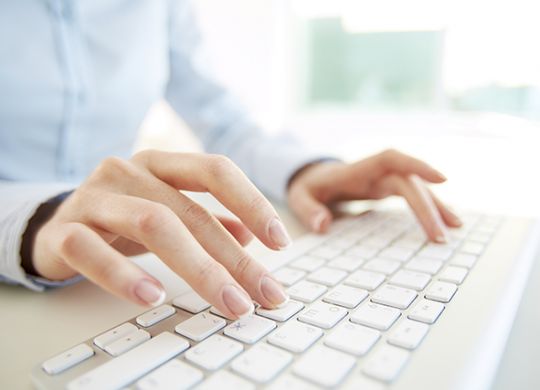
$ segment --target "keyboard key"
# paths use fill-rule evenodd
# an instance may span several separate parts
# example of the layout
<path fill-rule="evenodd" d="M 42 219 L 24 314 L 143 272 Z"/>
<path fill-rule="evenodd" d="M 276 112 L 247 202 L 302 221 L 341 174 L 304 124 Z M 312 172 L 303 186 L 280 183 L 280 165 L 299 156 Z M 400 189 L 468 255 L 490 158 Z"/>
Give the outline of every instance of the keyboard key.
<path fill-rule="evenodd" d="M 411 250 L 415 252 L 419 250 L 419 249 L 423 247 L 426 241 L 425 237 L 418 238 L 404 237 L 395 241 L 391 246 L 396 247 L 403 248 Z"/>
<path fill-rule="evenodd" d="M 418 291 L 423 290 L 428 284 L 431 280 L 430 275 L 423 273 L 414 271 L 406 270 L 400 270 L 390 278 L 389 283 L 398 286 L 412 289 Z"/>
<path fill-rule="evenodd" d="M 291 286 L 300 280 L 306 275 L 305 271 L 285 267 L 278 270 L 273 274 L 275 279 L 285 286 Z"/>
<path fill-rule="evenodd" d="M 240 319 L 228 325 L 224 330 L 224 334 L 245 343 L 252 344 L 258 341 L 276 327 L 276 322 L 254 315 L 252 315 L 245 318 Z"/>
<path fill-rule="evenodd" d="M 131 323 L 125 323 L 112 329 L 94 338 L 94 344 L 103 349 L 109 344 L 137 330 L 137 327 Z"/>
<path fill-rule="evenodd" d="M 297 353 L 303 352 L 308 348 L 323 335 L 323 331 L 319 328 L 297 321 L 293 321 L 283 325 L 283 326 L 279 328 L 268 337 L 268 342 L 292 352 Z"/>
<path fill-rule="evenodd" d="M 423 249 L 419 251 L 418 256 L 420 257 L 437 260 L 444 261 L 448 260 L 451 256 L 453 252 L 453 248 L 446 244 L 440 244 L 428 243 Z"/>
<path fill-rule="evenodd" d="M 300 358 L 300 359 L 293 367 L 293 372 L 300 377 L 325 387 L 334 387 L 344 380 L 346 376 L 351 370 L 355 363 L 355 359 L 348 355 L 324 346 L 316 346 Z"/>
<path fill-rule="evenodd" d="M 380 337 L 380 332 L 366 327 L 348 322 L 341 324 L 332 332 L 326 338 L 324 342 L 327 346 L 358 356 L 363 356 L 370 350 Z"/>
<path fill-rule="evenodd" d="M 356 244 L 356 242 L 361 238 L 354 235 L 355 236 L 351 235 L 352 236 L 347 236 L 335 237 L 330 239 L 326 241 L 326 245 L 344 250 L 348 249 Z"/>
<path fill-rule="evenodd" d="M 127 335 L 106 346 L 105 351 L 113 356 L 118 356 L 130 350 L 146 341 L 150 339 L 150 334 L 142 329 L 139 329 Z"/>
<path fill-rule="evenodd" d="M 468 273 L 468 269 L 461 267 L 449 266 L 441 272 L 439 276 L 439 280 L 452 283 L 459 285 L 463 282 Z"/>
<path fill-rule="evenodd" d="M 331 287 L 336 285 L 347 276 L 347 272 L 340 270 L 332 268 L 326 267 L 322 267 L 310 274 L 307 278 L 309 281 Z"/>
<path fill-rule="evenodd" d="M 374 258 L 376 259 L 371 260 L 364 265 L 363 268 L 370 271 L 378 272 L 385 275 L 390 275 L 394 273 L 401 265 L 401 263 L 397 261 L 379 258 Z"/>
<path fill-rule="evenodd" d="M 417 293 L 413 290 L 387 284 L 380 288 L 372 295 L 371 300 L 376 303 L 394 307 L 400 309 L 407 309 L 417 296 Z"/>
<path fill-rule="evenodd" d="M 173 305 L 194 314 L 197 314 L 210 307 L 211 305 L 203 299 L 196 293 L 194 291 L 190 291 L 181 295 L 177 297 L 172 301 Z"/>
<path fill-rule="evenodd" d="M 467 241 L 476 242 L 486 245 L 491 239 L 491 234 L 483 232 L 477 231 L 472 231 L 467 237 Z"/>
<path fill-rule="evenodd" d="M 347 272 L 351 272 L 359 268 L 364 262 L 364 260 L 359 258 L 355 258 L 350 256 L 343 255 L 337 257 L 328 263 L 328 267 L 339 269 Z"/>
<path fill-rule="evenodd" d="M 321 302 L 316 302 L 305 311 L 298 316 L 298 320 L 316 326 L 326 329 L 332 328 L 334 326 L 343 318 L 347 315 L 347 310 L 337 306 Z"/>
<path fill-rule="evenodd" d="M 76 378 L 67 384 L 67 390 L 100 389 L 106 389 L 121 388 L 138 379 L 152 370 L 189 348 L 189 343 L 185 339 L 168 332 L 163 332 L 139 346 L 114 359 L 110 360 L 90 371 Z"/>
<path fill-rule="evenodd" d="M 243 345 L 238 342 L 217 334 L 216 334 L 198 344 L 186 352 L 185 357 L 187 360 L 207 370 L 217 370 L 233 358 L 243 351 Z"/>
<path fill-rule="evenodd" d="M 425 299 L 420 300 L 409 313 L 408 318 L 428 324 L 433 324 L 441 314 L 445 307 L 442 303 L 429 300 Z"/>
<path fill-rule="evenodd" d="M 413 350 L 417 348 L 429 330 L 429 326 L 423 323 L 405 319 L 395 327 L 388 337 L 388 342 L 396 346 L 411 350 Z"/>
<path fill-rule="evenodd" d="M 306 303 L 310 303 L 314 301 L 322 295 L 328 290 L 325 286 L 318 284 L 306 281 L 302 281 L 287 289 L 288 295 L 293 299 Z"/>
<path fill-rule="evenodd" d="M 261 316 L 268 318 L 275 321 L 282 322 L 286 321 L 294 315 L 304 308 L 304 306 L 302 303 L 291 300 L 286 304 L 286 306 L 274 309 L 265 309 L 261 307 L 256 309 L 256 313 Z"/>
<path fill-rule="evenodd" d="M 292 362 L 293 356 L 289 353 L 264 343 L 261 343 L 254 346 L 235 359 L 231 364 L 231 368 L 238 373 L 258 383 L 266 383 L 272 379 L 287 366 Z"/>
<path fill-rule="evenodd" d="M 195 388 L 198 390 L 217 390 L 215 389 L 224 390 L 255 390 L 255 385 L 240 377 L 225 370 L 221 370 L 212 375 L 198 386 Z"/>
<path fill-rule="evenodd" d="M 309 253 L 311 255 L 322 258 L 322 259 L 329 260 L 334 258 L 339 255 L 343 252 L 343 250 L 339 248 L 326 245 L 323 245 L 316 248 Z"/>
<path fill-rule="evenodd" d="M 136 322 L 140 325 L 144 327 L 149 327 L 175 314 L 176 310 L 172 306 L 168 305 L 162 305 L 147 312 L 141 315 L 136 318 Z"/>
<path fill-rule="evenodd" d="M 389 383 L 393 381 L 398 375 L 406 363 L 410 355 L 410 353 L 402 349 L 383 344 L 380 348 L 376 349 L 372 355 L 368 357 L 363 368 L 363 372 L 367 375 L 376 379 Z"/>
<path fill-rule="evenodd" d="M 370 247 L 376 248 L 380 250 L 386 247 L 392 242 L 394 238 L 391 236 L 386 237 L 382 235 L 376 234 L 367 237 L 361 241 L 361 245 L 364 245 Z"/>
<path fill-rule="evenodd" d="M 42 365 L 43 370 L 49 374 L 52 375 L 60 373 L 78 364 L 94 355 L 94 351 L 91 347 L 86 344 L 80 344 L 44 362 Z"/>
<path fill-rule="evenodd" d="M 397 261 L 404 262 L 410 259 L 414 255 L 415 251 L 410 249 L 404 248 L 397 246 L 391 246 L 379 252 L 378 257 Z"/>
<path fill-rule="evenodd" d="M 345 255 L 350 256 L 354 258 L 364 259 L 365 260 L 373 258 L 379 251 L 379 249 L 362 245 L 356 245 L 348 250 L 344 253 Z"/>
<path fill-rule="evenodd" d="M 446 303 L 450 301 L 457 290 L 457 286 L 452 283 L 436 281 L 429 286 L 425 292 L 425 298 L 432 300 L 441 302 Z"/>
<path fill-rule="evenodd" d="M 419 258 L 414 258 L 405 265 L 405 268 L 409 270 L 425 273 L 432 275 L 436 274 L 443 266 L 443 262 L 438 260 L 423 258 Z"/>
<path fill-rule="evenodd" d="M 286 389 L 295 390 L 316 390 L 319 388 L 315 388 L 315 386 L 299 378 L 289 374 L 284 374 L 286 375 L 282 375 L 268 387 L 265 389 L 270 390 L 282 390 Z"/>
<path fill-rule="evenodd" d="M 182 322 L 175 327 L 176 332 L 195 341 L 202 341 L 219 330 L 226 326 L 226 321 L 223 319 L 209 313 L 200 313 Z"/>
<path fill-rule="evenodd" d="M 142 390 L 150 390 L 189 389 L 203 379 L 203 372 L 177 359 L 173 359 L 166 363 L 137 382 L 137 389 Z"/>
<path fill-rule="evenodd" d="M 358 270 L 352 274 L 346 279 L 344 283 L 351 286 L 365 289 L 371 291 L 375 289 L 381 285 L 385 279 L 384 275 L 379 273 L 361 270 Z"/>
<path fill-rule="evenodd" d="M 290 264 L 291 267 L 299 269 L 307 272 L 311 272 L 319 268 L 325 264 L 325 260 L 314 256 L 303 256 Z"/>
<path fill-rule="evenodd" d="M 344 285 L 339 285 L 329 292 L 323 299 L 323 301 L 329 303 L 352 309 L 362 302 L 368 295 L 368 292 L 365 290 L 352 287 Z"/>
<path fill-rule="evenodd" d="M 370 302 L 367 302 L 363 304 L 355 311 L 351 314 L 350 319 L 352 322 L 371 327 L 380 330 L 386 330 L 390 328 L 394 322 L 398 319 L 401 314 L 400 310 Z"/>
<path fill-rule="evenodd" d="M 468 269 L 471 269 L 477 261 L 478 257 L 472 254 L 458 253 L 452 258 L 451 263 L 453 265 L 461 267 L 464 267 Z"/>
<path fill-rule="evenodd" d="M 479 256 L 484 250 L 485 246 L 482 244 L 477 242 L 471 241 L 467 241 L 459 248 L 459 252 Z"/>

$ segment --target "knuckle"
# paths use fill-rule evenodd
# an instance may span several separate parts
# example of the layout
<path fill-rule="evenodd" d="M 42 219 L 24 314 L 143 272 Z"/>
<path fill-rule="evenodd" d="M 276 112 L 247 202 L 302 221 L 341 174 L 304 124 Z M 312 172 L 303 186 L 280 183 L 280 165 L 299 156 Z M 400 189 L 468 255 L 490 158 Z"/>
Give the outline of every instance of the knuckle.
<path fill-rule="evenodd" d="M 227 157 L 223 155 L 209 155 L 207 161 L 207 170 L 210 175 L 217 178 L 227 175 L 234 171 L 236 167 L 234 163 Z"/>
<path fill-rule="evenodd" d="M 64 226 L 63 231 L 60 238 L 59 247 L 59 251 L 61 255 L 70 258 L 78 252 L 79 241 L 81 233 L 80 228 L 73 224 L 68 224 Z"/>
<path fill-rule="evenodd" d="M 212 223 L 214 218 L 213 217 L 208 210 L 198 204 L 194 202 L 190 202 L 184 209 L 183 214 L 184 218 L 189 222 L 190 227 L 195 228 L 201 227 Z"/>
<path fill-rule="evenodd" d="M 135 225 L 136 229 L 144 234 L 155 234 L 162 230 L 171 220 L 173 212 L 166 206 L 158 203 L 148 205 L 140 210 L 136 218 Z"/>
<path fill-rule="evenodd" d="M 94 171 L 93 178 L 99 180 L 105 180 L 122 178 L 135 176 L 135 170 L 133 166 L 129 162 L 117 157 L 108 157 L 101 162 Z"/>
<path fill-rule="evenodd" d="M 152 149 L 145 149 L 134 154 L 131 158 L 132 161 L 136 163 L 140 163 L 144 165 L 146 165 L 155 153 L 156 151 Z"/>
<path fill-rule="evenodd" d="M 210 284 L 214 284 L 218 281 L 222 279 L 222 275 L 225 269 L 222 266 L 211 259 L 209 259 L 203 263 L 198 270 L 195 277 L 195 282 L 197 286 L 202 286 Z"/>
<path fill-rule="evenodd" d="M 252 259 L 245 251 L 241 251 L 234 263 L 234 267 L 232 271 L 233 275 L 235 275 L 235 279 L 240 280 L 244 279 L 244 276 L 248 275 L 249 270 L 253 263 Z"/>
<path fill-rule="evenodd" d="M 385 150 L 380 154 L 384 161 L 385 160 L 390 160 L 397 156 L 398 152 L 396 149 L 390 148 Z"/>

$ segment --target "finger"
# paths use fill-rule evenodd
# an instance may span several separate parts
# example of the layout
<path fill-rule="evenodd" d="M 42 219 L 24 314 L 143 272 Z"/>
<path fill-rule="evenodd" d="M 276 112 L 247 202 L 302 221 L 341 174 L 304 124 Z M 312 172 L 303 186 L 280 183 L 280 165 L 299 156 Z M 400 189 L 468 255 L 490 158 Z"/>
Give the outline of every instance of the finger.
<path fill-rule="evenodd" d="M 443 223 L 440 215 L 433 201 L 424 184 L 420 178 L 414 175 L 407 178 L 397 175 L 393 175 L 388 177 L 395 189 L 397 194 L 403 196 L 413 211 L 426 233 L 429 239 L 436 242 L 443 243 L 447 241 L 448 234 L 446 228 Z"/>
<path fill-rule="evenodd" d="M 283 249 L 290 245 L 291 239 L 272 205 L 249 180 L 239 168 L 227 158 L 222 156 L 191 153 L 171 153 L 156 151 L 147 151 L 137 155 L 134 160 L 148 169 L 153 175 L 177 189 L 209 192 L 231 211 L 268 247 L 274 249 Z"/>
<path fill-rule="evenodd" d="M 165 299 L 165 291 L 159 282 L 141 269 L 107 244 L 96 232 L 81 223 L 68 223 L 62 225 L 56 232 L 56 236 L 53 240 L 56 253 L 71 267 L 101 287 L 115 295 L 143 305 L 160 305 Z"/>
<path fill-rule="evenodd" d="M 268 270 L 250 256 L 219 221 L 214 215 L 188 197 L 162 181 L 150 175 L 142 186 L 132 186 L 132 190 L 140 197 L 166 206 L 175 213 L 211 258 L 217 261 L 224 266 L 236 281 L 242 285 L 253 299 L 263 306 L 269 308 L 275 307 L 287 301 L 288 297 L 281 285 L 273 279 Z M 109 201 L 101 199 L 107 206 L 102 207 L 109 207 Z M 114 200 L 119 204 L 122 200 Z"/>
<path fill-rule="evenodd" d="M 305 187 L 300 186 L 290 190 L 289 195 L 289 205 L 293 211 L 307 228 L 316 233 L 323 233 L 327 231 L 333 219 L 331 211 L 322 203 L 315 198 Z"/>
<path fill-rule="evenodd" d="M 252 240 L 254 236 L 253 235 L 242 222 L 232 218 L 220 216 L 215 216 L 223 226 L 236 240 L 241 246 L 245 246 L 249 244 Z"/>
<path fill-rule="evenodd" d="M 462 226 L 462 222 L 458 215 L 457 215 L 447 206 L 428 188 L 429 193 L 433 200 L 433 201 L 437 208 L 443 220 L 447 226 L 455 228 Z"/>
<path fill-rule="evenodd" d="M 384 170 L 380 175 L 390 172 L 397 173 L 406 176 L 413 174 L 417 175 L 427 181 L 434 183 L 441 183 L 447 180 L 443 174 L 426 163 L 425 162 L 395 150 L 391 149 L 383 152 L 375 156 L 374 157 L 379 167 Z"/>
<path fill-rule="evenodd" d="M 93 223 L 101 229 L 120 235 L 134 241 L 139 242 L 159 257 L 175 272 L 179 275 L 189 284 L 206 300 L 215 306 L 229 318 L 236 318 L 252 313 L 254 308 L 250 297 L 245 291 L 223 266 L 214 260 L 198 243 L 184 224 L 172 210 L 164 205 L 141 198 L 119 195 L 110 195 L 104 197 L 101 204 L 95 205 L 91 216 Z"/>

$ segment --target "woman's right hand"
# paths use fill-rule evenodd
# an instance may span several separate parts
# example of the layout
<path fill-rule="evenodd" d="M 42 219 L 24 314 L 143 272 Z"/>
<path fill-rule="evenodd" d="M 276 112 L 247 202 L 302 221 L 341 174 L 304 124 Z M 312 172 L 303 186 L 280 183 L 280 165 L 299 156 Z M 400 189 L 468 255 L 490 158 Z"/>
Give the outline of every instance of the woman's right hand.
<path fill-rule="evenodd" d="M 50 220 L 43 225 L 37 233 L 33 249 L 33 265 L 40 275 L 51 280 L 62 280 L 80 274 L 113 294 L 143 305 L 154 305 L 162 303 L 165 297 L 164 289 L 158 281 L 129 260 L 127 256 L 148 251 L 153 252 L 175 272 L 185 280 L 206 300 L 230 318 L 236 318 L 254 311 L 252 299 L 267 308 L 277 307 L 288 299 L 282 287 L 268 271 L 245 251 L 242 245 L 251 239 L 251 232 L 269 248 L 277 250 L 289 245 L 290 239 L 276 212 L 270 203 L 229 159 L 220 155 L 168 153 L 156 151 L 142 151 L 128 161 L 117 158 L 107 158 L 63 203 Z M 228 219 L 219 220 L 204 208 L 183 194 L 179 190 L 210 192 L 241 220 Z"/>

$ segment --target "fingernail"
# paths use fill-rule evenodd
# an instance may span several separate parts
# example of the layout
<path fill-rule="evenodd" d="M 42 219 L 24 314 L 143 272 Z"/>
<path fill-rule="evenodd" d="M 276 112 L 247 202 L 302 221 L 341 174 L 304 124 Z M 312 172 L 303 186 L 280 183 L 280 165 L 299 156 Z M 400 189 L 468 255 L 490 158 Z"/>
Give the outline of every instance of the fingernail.
<path fill-rule="evenodd" d="M 435 172 L 439 177 L 442 180 L 446 181 L 447 179 L 447 178 L 444 174 L 437 170 L 435 170 Z"/>
<path fill-rule="evenodd" d="M 274 305 L 278 307 L 287 303 L 289 299 L 282 286 L 275 280 L 268 276 L 264 276 L 261 281 L 261 290 L 264 297 Z"/>
<path fill-rule="evenodd" d="M 446 228 L 439 226 L 439 231 L 435 238 L 435 242 L 443 244 L 444 243 L 448 243 L 450 238 Z"/>
<path fill-rule="evenodd" d="M 254 311 L 254 306 L 250 299 L 247 298 L 244 293 L 239 290 L 236 286 L 232 285 L 226 285 L 223 289 L 222 295 L 224 303 L 231 312 L 238 317 L 241 318 L 251 315 Z"/>
<path fill-rule="evenodd" d="M 154 306 L 159 306 L 165 301 L 166 295 L 165 291 L 157 286 L 152 282 L 148 280 L 141 280 L 137 285 L 135 289 L 135 294 L 142 300 L 148 304 Z"/>
<path fill-rule="evenodd" d="M 326 212 L 322 211 L 320 211 L 320 212 L 316 214 L 312 221 L 312 227 L 313 231 L 318 232 L 320 232 L 322 228 L 323 223 L 326 217 Z"/>
<path fill-rule="evenodd" d="M 281 221 L 277 218 L 273 218 L 269 225 L 268 230 L 269 235 L 273 242 L 281 249 L 285 249 L 291 245 L 291 239 L 285 227 Z"/>

